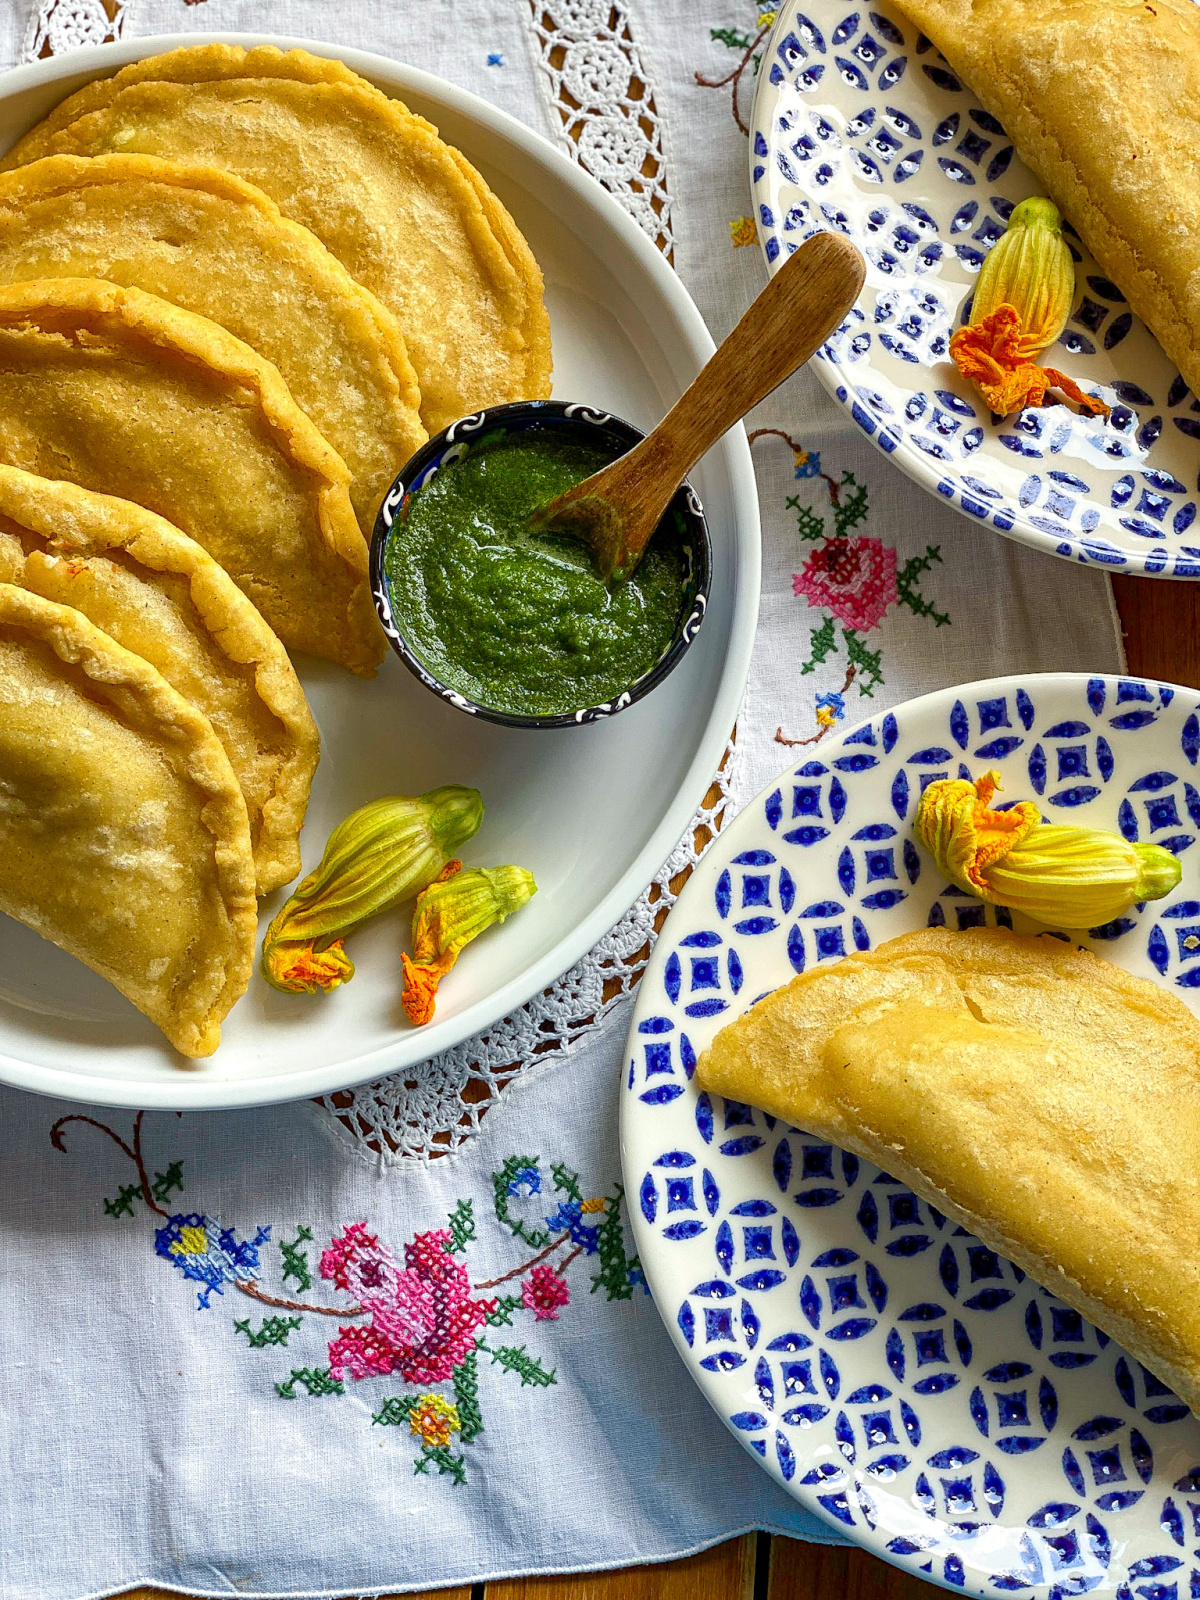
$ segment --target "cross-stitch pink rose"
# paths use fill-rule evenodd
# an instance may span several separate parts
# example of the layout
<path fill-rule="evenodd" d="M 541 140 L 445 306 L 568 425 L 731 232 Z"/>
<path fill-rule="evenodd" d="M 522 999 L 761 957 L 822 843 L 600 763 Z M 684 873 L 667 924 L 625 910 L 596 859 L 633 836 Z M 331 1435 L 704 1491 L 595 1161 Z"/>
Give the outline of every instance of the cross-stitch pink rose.
<path fill-rule="evenodd" d="M 558 1308 L 569 1304 L 570 1297 L 567 1283 L 550 1265 L 542 1264 L 533 1267 L 528 1278 L 522 1283 L 522 1300 L 525 1308 L 535 1310 L 535 1320 L 557 1320 Z"/>
<path fill-rule="evenodd" d="M 827 538 L 813 551 L 800 572 L 793 575 L 793 592 L 814 606 L 828 608 L 843 626 L 865 632 L 878 626 L 889 608 L 898 598 L 896 579 L 896 551 L 870 536 Z"/>
<path fill-rule="evenodd" d="M 405 1248 L 403 1269 L 388 1248 L 367 1232 L 365 1222 L 348 1226 L 321 1255 L 320 1275 L 354 1296 L 371 1318 L 370 1326 L 343 1327 L 329 1346 L 330 1374 L 339 1381 L 347 1370 L 355 1378 L 399 1372 L 407 1382 L 424 1385 L 445 1381 L 475 1345 L 475 1332 L 496 1302 L 472 1299 L 468 1271 L 448 1252 L 449 1230 L 420 1233 Z"/>

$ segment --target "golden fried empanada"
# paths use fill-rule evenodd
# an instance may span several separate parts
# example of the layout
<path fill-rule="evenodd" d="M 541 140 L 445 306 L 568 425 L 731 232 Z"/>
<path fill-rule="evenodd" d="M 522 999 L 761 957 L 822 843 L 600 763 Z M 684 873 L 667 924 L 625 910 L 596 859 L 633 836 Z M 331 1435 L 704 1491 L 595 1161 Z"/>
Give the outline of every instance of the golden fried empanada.
<path fill-rule="evenodd" d="M 48 478 L 61 478 L 144 505 L 190 535 L 224 567 L 287 647 L 329 659 L 371 676 L 386 648 L 369 592 L 366 546 L 349 503 L 347 467 L 299 408 L 274 367 L 214 322 L 141 291 L 94 280 L 63 278 L 0 286 L 0 460 Z"/>
<path fill-rule="evenodd" d="M 55 157 L 0 176 L 0 283 L 59 277 L 100 278 L 143 289 L 218 322 L 279 369 L 294 399 L 351 469 L 350 493 L 364 537 L 369 540 L 377 511 L 396 474 L 427 436 L 419 418 L 419 391 L 396 319 L 374 296 L 360 286 L 308 230 L 284 218 L 266 195 L 231 174 L 138 156 L 109 155 L 95 158 Z"/>
<path fill-rule="evenodd" d="M 231 170 L 268 193 L 283 213 L 311 230 L 356 279 L 396 313 L 420 384 L 422 420 L 431 433 L 481 406 L 550 394 L 550 337 L 540 270 L 512 218 L 472 166 L 439 138 L 434 128 L 339 63 L 302 52 L 207 43 L 149 57 L 79 91 L 21 140 L 3 164 L 12 168 L 49 154 L 141 153 Z"/>
<path fill-rule="evenodd" d="M 221 1021 L 246 988 L 253 962 L 256 930 L 255 876 L 245 803 L 230 763 L 207 718 L 167 684 L 154 668 L 110 639 L 78 612 L 8 584 L 0 584 L 0 908 L 82 961 L 124 993 L 188 1057 L 208 1056 L 219 1045 Z"/>
<path fill-rule="evenodd" d="M 1015 1263 L 1121 1343 L 1200 1415 L 1200 1265 L 1191 1244 L 1200 1232 L 1200 1024 L 1174 995 L 1052 935 L 1021 939 L 1003 929 L 926 929 L 797 977 L 719 1033 L 697 1063 L 696 1080 L 707 1090 L 744 1101 L 870 1159 Z"/>
<path fill-rule="evenodd" d="M 298 841 L 319 752 L 319 737 L 299 681 L 279 640 L 220 566 L 199 545 L 159 517 L 134 504 L 0 465 L 0 579 L 76 609 L 121 645 L 152 664 L 172 686 L 208 717 L 230 760 L 247 805 L 260 896 L 295 878 L 302 865 Z"/>
<path fill-rule="evenodd" d="M 988 111 L 999 119 L 1025 161 L 1083 239 L 1104 273 L 1117 284 L 1193 389 L 1200 393 L 1200 194 L 1196 182 L 1196 153 L 1200 138 L 1200 9 L 1190 0 L 940 0 L 899 0 L 900 8 L 928 35 Z"/>

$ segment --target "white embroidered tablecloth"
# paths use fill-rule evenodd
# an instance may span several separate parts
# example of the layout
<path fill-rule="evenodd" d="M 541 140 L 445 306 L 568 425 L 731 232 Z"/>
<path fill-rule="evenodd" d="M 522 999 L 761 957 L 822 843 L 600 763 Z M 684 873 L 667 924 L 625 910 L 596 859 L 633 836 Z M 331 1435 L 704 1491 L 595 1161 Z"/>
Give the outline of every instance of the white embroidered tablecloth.
<path fill-rule="evenodd" d="M 712 1415 L 674 1354 L 646 1291 L 625 1220 L 616 1136 L 616 1074 L 629 996 L 672 882 L 709 832 L 789 760 L 788 745 L 816 742 L 841 721 L 943 685 L 1015 670 L 1119 670 L 1120 645 L 1106 576 L 1023 550 L 965 522 L 903 479 L 804 373 L 752 417 L 764 533 L 764 583 L 757 648 L 735 745 L 699 820 L 641 902 L 573 973 L 489 1034 L 396 1079 L 336 1099 L 257 1112 L 135 1118 L 0 1092 L 0 1349 L 3 1353 L 0 1600 L 78 1600 L 148 1583 L 205 1595 L 345 1595 L 437 1587 L 505 1574 L 578 1570 L 671 1558 L 756 1525 L 811 1538 L 835 1537 L 772 1484 Z M 587 166 L 669 254 L 719 339 L 765 281 L 748 207 L 744 127 L 766 15 L 741 0 L 182 0 L 11 0 L 0 12 L 0 65 L 123 36 L 186 31 L 271 31 L 378 51 L 443 75 L 518 115 Z"/>

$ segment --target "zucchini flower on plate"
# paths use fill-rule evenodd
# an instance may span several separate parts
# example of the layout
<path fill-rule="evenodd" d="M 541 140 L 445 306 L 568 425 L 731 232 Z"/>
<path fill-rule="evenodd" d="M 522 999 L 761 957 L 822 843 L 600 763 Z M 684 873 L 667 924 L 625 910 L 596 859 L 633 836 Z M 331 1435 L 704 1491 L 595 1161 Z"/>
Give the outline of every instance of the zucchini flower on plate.
<path fill-rule="evenodd" d="M 1108 414 L 1109 406 L 1083 392 L 1069 376 L 1054 368 L 1037 365 L 1036 358 L 1058 338 L 1070 312 L 1075 286 L 1074 262 L 1062 234 L 1060 213 L 1050 200 L 1034 196 L 1014 208 L 1004 235 L 993 245 L 978 276 L 969 324 L 954 333 L 949 350 L 962 375 L 972 381 L 992 410 L 1001 417 L 1027 406 L 1041 406 L 1052 388 L 1073 401 L 1088 415 Z"/>
<path fill-rule="evenodd" d="M 330 833 L 320 865 L 300 883 L 268 928 L 262 955 L 262 973 L 275 988 L 294 993 L 328 992 L 354 976 L 354 965 L 343 949 L 343 939 L 364 920 L 418 893 L 435 879 L 450 858 L 477 832 L 483 817 L 483 802 L 476 789 L 450 784 L 416 797 L 386 797 L 369 803 L 347 817 Z"/>
<path fill-rule="evenodd" d="M 1084 929 L 1107 924 L 1137 902 L 1161 898 L 1178 885 L 1182 866 L 1170 852 L 1154 844 L 1131 844 L 1116 832 L 1042 823 L 1036 804 L 1023 800 L 1004 812 L 990 807 L 1000 774 L 989 772 L 976 781 L 942 780 L 929 784 L 921 797 L 914 825 L 917 839 L 930 851 L 942 872 L 961 888 L 989 902 L 1009 906 L 1050 927 Z"/>
<path fill-rule="evenodd" d="M 503 921 L 529 901 L 537 889 L 531 873 L 513 865 L 462 871 L 460 862 L 450 862 L 437 880 L 419 895 L 414 913 L 412 939 L 414 956 L 402 955 L 405 984 L 401 1002 L 412 1024 L 421 1025 L 433 1017 L 439 983 L 454 964 L 463 947 L 492 925 Z"/>

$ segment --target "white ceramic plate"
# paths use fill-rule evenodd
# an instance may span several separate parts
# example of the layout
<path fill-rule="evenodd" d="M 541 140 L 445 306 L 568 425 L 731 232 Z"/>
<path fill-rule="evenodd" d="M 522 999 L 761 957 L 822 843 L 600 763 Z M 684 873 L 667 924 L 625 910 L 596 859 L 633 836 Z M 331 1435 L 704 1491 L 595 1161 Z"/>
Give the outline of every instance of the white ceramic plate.
<path fill-rule="evenodd" d="M 887 0 L 868 10 L 842 0 L 786 0 L 761 64 L 751 124 L 751 174 L 756 218 L 769 269 L 817 228 L 843 231 L 861 248 L 868 262 L 867 285 L 857 307 L 815 364 L 821 378 L 862 428 L 913 480 L 1008 537 L 1064 558 L 1171 578 L 1200 578 L 1200 525 L 1195 524 L 1200 486 L 1200 402 L 1077 240 L 1077 305 L 1059 341 L 1043 357 L 1114 406 L 1110 420 L 1080 418 L 1064 405 L 1028 410 L 997 423 L 947 355 L 950 336 L 963 319 L 982 257 L 1002 232 L 1014 203 L 1041 191 L 997 121 L 981 109 L 932 46 Z"/>
<path fill-rule="evenodd" d="M 483 828 L 463 854 L 469 865 L 516 861 L 535 873 L 540 893 L 505 929 L 470 946 L 441 992 L 434 1024 L 414 1031 L 400 1012 L 400 951 L 407 931 L 401 913 L 390 914 L 354 937 L 357 978 L 329 997 L 280 996 L 257 977 L 226 1023 L 219 1053 L 189 1067 L 162 1042 L 157 1030 L 100 979 L 17 923 L 0 917 L 0 1080 L 33 1090 L 103 1104 L 175 1108 L 250 1105 L 321 1093 L 405 1068 L 484 1029 L 547 985 L 582 957 L 635 900 L 687 827 L 719 764 L 744 688 L 757 612 L 759 577 L 758 508 L 748 448 L 739 429 L 712 451 L 693 477 L 709 519 L 714 561 L 711 601 L 704 627 L 679 668 L 647 699 L 606 722 L 562 732 L 514 733 L 455 712 L 418 685 L 393 656 L 370 685 L 324 664 L 297 662 L 322 735 L 323 751 L 303 839 L 306 871 L 316 862 L 329 829 L 350 810 L 382 793 L 415 793 L 452 780 L 478 786 L 488 808 Z M 481 169 L 523 229 L 545 273 L 555 353 L 555 396 L 592 402 L 647 429 L 668 409 L 714 348 L 699 314 L 669 265 L 601 187 L 524 126 L 459 88 L 377 56 L 346 50 L 335 53 L 353 69 L 428 118 Z M 5 148 L 68 93 L 132 60 L 218 35 L 192 34 L 130 41 L 21 68 L 0 79 L 0 148 Z M 328 45 L 266 35 L 220 35 L 231 42 L 334 53 Z M 264 902 L 262 926 L 283 897 Z"/>
<path fill-rule="evenodd" d="M 641 1261 L 657 1305 L 689 1370 L 733 1433 L 800 1502 L 876 1554 L 965 1593 L 1061 1600 L 1090 1591 L 1124 1600 L 1183 1600 L 1200 1592 L 1200 1424 L 1171 1393 L 1077 1314 L 875 1167 L 748 1107 L 700 1093 L 691 1077 L 697 1057 L 718 1029 L 796 973 L 927 925 L 995 925 L 1011 917 L 950 887 L 911 839 L 911 820 L 924 783 L 938 777 L 1001 771 L 1006 801 L 1033 797 L 1052 819 L 1108 828 L 1171 848 L 1183 861 L 1183 881 L 1170 896 L 1092 932 L 1084 943 L 1200 1010 L 1200 693 L 1136 680 L 1036 674 L 936 692 L 825 740 L 763 792 L 713 844 L 672 910 L 641 983 L 627 1048 L 621 1119 L 624 1178 Z"/>

